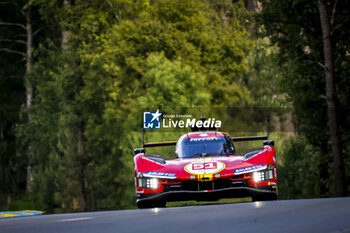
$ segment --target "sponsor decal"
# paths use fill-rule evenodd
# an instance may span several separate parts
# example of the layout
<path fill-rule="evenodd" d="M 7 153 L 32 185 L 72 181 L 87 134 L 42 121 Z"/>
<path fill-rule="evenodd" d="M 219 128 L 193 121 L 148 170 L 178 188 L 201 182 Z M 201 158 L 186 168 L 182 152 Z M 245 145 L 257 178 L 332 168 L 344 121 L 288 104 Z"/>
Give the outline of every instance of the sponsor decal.
<path fill-rule="evenodd" d="M 190 138 L 190 140 L 188 141 L 192 142 L 207 141 L 211 141 L 220 140 L 220 138 L 218 137 L 207 137 L 203 138 Z M 201 136 L 200 134 L 199 136 Z"/>
<path fill-rule="evenodd" d="M 261 164 L 259 165 L 258 165 L 242 168 L 234 170 L 233 174 L 238 175 L 236 174 L 240 174 L 256 171 L 261 170 L 267 168 L 263 165 L 265 164 Z"/>
<path fill-rule="evenodd" d="M 144 176 L 146 177 L 150 177 L 163 178 L 174 179 L 176 178 L 176 174 L 174 173 L 157 172 L 156 172 L 146 171 L 145 172 Z"/>
<path fill-rule="evenodd" d="M 217 173 L 221 171 L 225 168 L 225 164 L 221 162 L 217 161 L 218 162 L 192 162 L 186 165 L 185 164 L 184 170 L 189 173 L 193 175 L 204 175 L 213 174 Z"/>
<path fill-rule="evenodd" d="M 213 179 L 213 174 L 207 174 L 205 175 L 198 175 L 198 181 L 206 182 L 214 180 Z"/>
<path fill-rule="evenodd" d="M 199 162 L 211 162 L 214 160 L 210 157 L 203 157 L 205 158 L 199 157 L 201 158 L 197 158 L 196 161 Z"/>
<path fill-rule="evenodd" d="M 162 113 L 158 112 L 160 111 L 158 110 L 155 112 L 144 112 L 143 115 L 143 128 L 148 129 L 160 129 L 161 125 L 161 117 Z"/>

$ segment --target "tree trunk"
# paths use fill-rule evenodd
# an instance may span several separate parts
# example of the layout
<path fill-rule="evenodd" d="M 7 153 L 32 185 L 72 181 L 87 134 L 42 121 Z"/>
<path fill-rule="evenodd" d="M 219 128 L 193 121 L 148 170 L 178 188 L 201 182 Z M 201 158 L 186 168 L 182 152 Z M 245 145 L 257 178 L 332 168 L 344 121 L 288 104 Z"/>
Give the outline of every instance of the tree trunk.
<path fill-rule="evenodd" d="M 343 157 L 341 146 L 341 138 L 339 130 L 337 115 L 337 101 L 334 77 L 333 54 L 333 49 L 331 41 L 331 27 L 327 11 L 327 6 L 325 0 L 318 0 L 318 6 L 320 14 L 320 19 L 322 31 L 323 41 L 324 58 L 325 66 L 326 88 L 326 92 L 328 112 L 328 121 L 330 134 L 330 138 L 332 146 L 333 165 L 334 173 L 334 178 L 335 192 L 336 196 L 345 196 L 346 192 L 345 171 Z"/>
<path fill-rule="evenodd" d="M 3 122 L 0 117 L 0 142 L 4 140 L 4 133 L 5 129 L 4 131 L 5 127 L 5 123 L 4 125 Z"/>
<path fill-rule="evenodd" d="M 85 185 L 85 167 L 86 165 L 84 160 L 85 146 L 85 142 L 84 133 L 85 127 L 83 123 L 81 123 L 78 127 L 78 131 L 77 138 L 78 136 L 77 145 L 77 150 L 80 160 L 80 164 L 81 168 L 79 172 L 80 172 L 79 177 L 80 175 L 80 182 L 81 188 L 80 186 L 81 192 L 80 203 L 79 203 L 81 210 L 86 211 L 87 209 L 87 202 L 86 204 L 87 199 L 87 195 Z"/>
<path fill-rule="evenodd" d="M 79 175 L 79 180 L 78 180 L 80 184 L 79 187 L 78 197 L 73 197 L 73 201 L 75 208 L 79 208 L 81 211 L 85 211 L 87 208 L 87 195 L 85 185 L 85 167 L 86 165 L 84 161 L 85 145 L 85 140 L 84 136 L 85 126 L 83 120 L 81 120 L 77 127 L 78 127 L 77 136 L 77 151 L 79 163 L 80 167 L 78 171 Z M 61 46 L 62 52 L 65 52 L 69 47 L 68 43 L 69 35 L 72 33 L 64 28 L 63 28 L 61 32 L 62 39 L 61 42 Z M 67 9 L 71 6 L 71 2 L 68 0 L 64 0 L 63 3 L 63 7 Z M 68 64 L 65 64 L 66 67 L 68 67 Z"/>
<path fill-rule="evenodd" d="M 69 34 L 70 36 L 70 31 L 63 29 L 61 32 L 62 38 L 61 45 L 62 51 L 66 51 L 68 48 L 68 43 L 67 45 Z M 70 6 L 70 2 L 68 0 L 64 0 L 63 3 L 63 7 L 65 8 L 69 8 Z"/>
<path fill-rule="evenodd" d="M 259 10 L 259 8 L 257 0 L 245 0 L 245 5 L 247 10 L 249 11 L 258 12 Z"/>
<path fill-rule="evenodd" d="M 28 6 L 28 7 L 25 12 L 26 28 L 26 67 L 25 79 L 26 95 L 26 105 L 28 117 L 28 121 L 32 120 L 31 119 L 31 111 L 33 95 L 33 90 L 31 85 L 28 79 L 30 73 L 32 69 L 33 63 L 33 59 L 32 55 L 33 49 L 33 38 L 32 25 L 31 6 Z M 30 193 L 31 192 L 33 191 L 33 175 L 31 167 L 32 159 L 32 150 L 30 146 L 29 147 L 27 152 L 28 157 L 26 185 L 26 191 Z"/>

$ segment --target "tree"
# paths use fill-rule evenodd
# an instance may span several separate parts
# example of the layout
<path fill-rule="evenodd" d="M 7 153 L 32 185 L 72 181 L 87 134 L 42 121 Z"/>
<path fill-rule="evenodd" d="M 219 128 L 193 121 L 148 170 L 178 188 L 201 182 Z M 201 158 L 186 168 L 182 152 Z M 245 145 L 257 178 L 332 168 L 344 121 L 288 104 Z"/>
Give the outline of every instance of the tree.
<path fill-rule="evenodd" d="M 330 134 L 330 138 L 332 145 L 333 164 L 334 168 L 334 174 L 335 192 L 337 196 L 345 196 L 346 192 L 345 170 L 342 151 L 341 144 L 341 138 L 339 130 L 337 112 L 337 96 L 334 82 L 333 47 L 331 40 L 331 26 L 333 26 L 329 20 L 327 9 L 327 5 L 325 0 L 318 0 L 318 6 L 320 14 L 320 19 L 322 31 L 323 43 L 323 49 L 325 65 L 324 66 L 326 81 L 326 93 L 328 112 L 328 121 Z M 334 12 L 336 7 L 337 1 L 334 4 Z"/>
<path fill-rule="evenodd" d="M 8 46 L 0 48 L 0 52 L 4 53 L 19 54 L 25 61 L 25 71 L 23 75 L 23 83 L 25 87 L 25 106 L 26 117 L 29 122 L 31 119 L 31 113 L 33 94 L 33 88 L 28 80 L 31 72 L 34 61 L 33 50 L 34 52 L 34 39 L 40 31 L 40 21 L 38 18 L 38 9 L 32 7 L 32 5 L 22 1 L 12 1 L 8 2 L 2 2 L 1 6 L 5 7 L 13 12 L 14 16 L 7 18 L 13 21 L 8 21 L 1 19 L 0 26 L 5 27 L 11 27 L 11 33 L 8 33 L 9 37 L 0 39 L 1 42 L 7 42 Z M 27 170 L 26 189 L 29 193 L 33 191 L 32 160 L 33 155 L 30 146 L 28 146 L 25 153 L 27 154 L 26 159 L 27 163 L 26 172 Z M 13 46 L 14 42 L 25 47 Z"/>
<path fill-rule="evenodd" d="M 133 168 L 131 156 L 133 153 L 132 148 L 139 139 L 139 113 L 146 107 L 158 107 L 166 109 L 182 109 L 187 107 L 250 101 L 249 92 L 244 88 L 242 72 L 247 69 L 245 55 L 249 48 L 248 34 L 237 17 L 245 12 L 242 4 L 230 6 L 231 17 L 224 24 L 221 16 L 206 1 L 192 0 L 190 1 L 155 1 L 151 4 L 147 1 L 101 1 L 76 2 L 67 6 L 43 3 L 47 10 L 40 10 L 44 13 L 56 10 L 62 17 L 57 19 L 61 25 L 60 30 L 71 31 L 62 53 L 62 41 L 55 41 L 43 44 L 39 52 L 41 57 L 34 67 L 31 76 L 32 84 L 35 88 L 35 105 L 33 109 L 33 121 L 24 127 L 24 135 L 36 131 L 29 140 L 36 154 L 35 162 L 36 188 L 45 187 L 39 195 L 47 209 L 57 207 L 81 210 L 88 209 L 129 208 L 134 205 L 133 200 L 134 191 L 132 176 Z M 162 100 L 152 104 L 156 95 Z"/>
<path fill-rule="evenodd" d="M 28 75 L 33 94 L 29 120 L 25 121 L 17 127 L 17 138 L 21 143 L 23 148 L 30 148 L 35 156 L 31 157 L 33 176 L 33 195 L 41 207 L 52 213 L 56 208 L 76 211 L 119 208 L 129 208 L 134 206 L 133 167 L 132 160 L 133 148 L 140 143 L 140 112 L 147 108 L 158 108 L 162 111 L 180 111 L 193 107 L 201 107 L 222 106 L 253 103 L 244 75 L 248 68 L 246 56 L 251 49 L 251 42 L 247 40 L 246 21 L 249 17 L 242 0 L 234 3 L 228 0 L 216 3 L 205 0 L 174 1 L 122 0 L 92 0 L 76 1 L 36 0 L 31 2 L 31 7 L 37 10 L 45 27 L 44 33 L 45 39 L 39 45 L 35 43 L 35 61 Z"/>
<path fill-rule="evenodd" d="M 345 28 L 350 24 L 346 9 L 350 6 L 348 1 L 324 1 L 327 5 L 332 6 L 332 11 L 327 10 L 327 14 L 332 27 L 330 33 L 332 40 L 330 44 L 333 48 L 333 57 L 334 65 L 329 67 L 330 63 L 323 65 L 319 62 L 325 59 L 326 54 L 330 55 L 329 51 L 324 50 L 323 39 L 330 39 L 322 30 L 317 2 L 313 1 L 273 1 L 262 1 L 262 12 L 258 16 L 258 22 L 263 26 L 264 34 L 270 37 L 272 42 L 278 45 L 280 50 L 279 55 L 281 65 L 286 65 L 290 68 L 283 71 L 281 86 L 293 103 L 295 114 L 296 129 L 300 134 L 305 135 L 308 142 L 319 156 L 320 179 L 321 183 L 319 195 L 331 195 L 340 181 L 343 185 L 345 180 L 335 173 L 341 173 L 341 163 L 338 158 L 329 156 L 332 147 L 341 142 L 344 148 L 340 151 L 338 146 L 338 153 L 348 153 L 349 149 L 348 137 L 349 127 L 347 114 L 350 110 L 347 105 L 349 96 L 347 92 L 349 84 L 346 80 L 349 67 L 347 52 L 348 42 L 346 38 L 349 34 Z M 327 107 L 331 96 L 326 91 L 326 82 L 324 78 L 326 65 L 328 72 L 334 71 L 334 87 L 337 91 L 339 103 L 336 103 L 343 113 L 339 117 L 339 130 L 343 135 L 342 141 L 336 142 L 336 126 L 332 130 L 324 123 L 330 120 L 329 125 L 334 124 L 334 112 L 328 115 L 327 111 L 335 111 L 332 106 Z M 340 171 L 333 170 L 335 183 L 330 180 L 329 164 L 336 163 Z M 346 164 L 349 164 L 349 157 L 345 154 Z M 336 98 L 335 93 L 331 95 Z M 335 193 L 339 195 L 339 190 Z"/>

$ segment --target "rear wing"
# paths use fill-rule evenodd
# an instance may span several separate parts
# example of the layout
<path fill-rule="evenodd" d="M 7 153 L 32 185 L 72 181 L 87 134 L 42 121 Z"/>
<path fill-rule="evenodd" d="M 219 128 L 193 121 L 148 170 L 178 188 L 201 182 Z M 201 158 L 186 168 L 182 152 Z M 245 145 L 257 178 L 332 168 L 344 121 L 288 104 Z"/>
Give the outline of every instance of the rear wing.
<path fill-rule="evenodd" d="M 143 148 L 150 147 L 156 147 L 171 146 L 175 146 L 177 142 L 178 141 L 172 141 L 170 142 L 163 142 L 151 143 L 143 144 Z"/>
<path fill-rule="evenodd" d="M 268 140 L 269 138 L 268 134 L 267 136 L 259 136 L 245 137 L 241 137 L 231 138 L 233 142 L 234 141 L 248 141 L 263 140 Z"/>
<path fill-rule="evenodd" d="M 264 145 L 272 145 L 274 144 L 272 140 L 269 140 L 269 122 L 270 121 L 266 120 L 266 136 L 259 136 L 243 137 L 239 137 L 231 138 L 233 142 L 242 141 L 251 141 L 262 140 L 266 140 L 268 141 L 264 141 Z M 171 146 L 175 146 L 177 142 L 177 141 L 156 142 L 154 143 L 144 143 L 144 128 L 142 128 L 142 148 L 151 147 L 158 147 Z"/>
<path fill-rule="evenodd" d="M 150 147 L 156 147 L 171 146 L 175 146 L 177 142 L 177 141 L 162 142 L 148 143 L 145 144 L 144 141 L 144 130 L 142 127 L 142 148 L 138 148 L 134 149 L 135 156 L 136 155 L 140 153 L 146 153 L 146 152 L 145 148 Z"/>

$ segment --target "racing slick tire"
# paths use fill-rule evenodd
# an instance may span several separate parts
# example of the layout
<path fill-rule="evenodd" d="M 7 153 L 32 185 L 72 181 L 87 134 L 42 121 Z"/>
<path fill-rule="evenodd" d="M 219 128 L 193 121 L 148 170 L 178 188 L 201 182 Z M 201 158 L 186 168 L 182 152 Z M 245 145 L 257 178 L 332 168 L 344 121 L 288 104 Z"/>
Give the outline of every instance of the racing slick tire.
<path fill-rule="evenodd" d="M 253 202 L 260 201 L 268 201 L 277 200 L 277 194 L 264 194 L 262 195 L 256 195 L 252 196 L 252 200 Z"/>
<path fill-rule="evenodd" d="M 158 200 L 159 201 L 145 201 L 137 202 L 137 208 L 141 209 L 150 208 L 161 208 L 166 207 L 166 201 L 162 201 Z"/>

